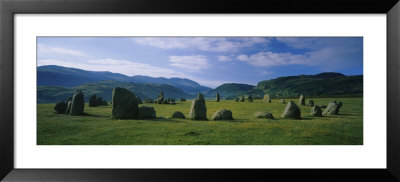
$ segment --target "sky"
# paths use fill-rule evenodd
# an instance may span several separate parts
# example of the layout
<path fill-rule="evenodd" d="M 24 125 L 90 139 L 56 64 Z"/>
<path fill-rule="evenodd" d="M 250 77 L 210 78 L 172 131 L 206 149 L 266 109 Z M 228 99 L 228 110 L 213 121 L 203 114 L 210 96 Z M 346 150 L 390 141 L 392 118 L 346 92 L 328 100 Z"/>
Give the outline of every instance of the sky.
<path fill-rule="evenodd" d="M 37 37 L 37 66 L 50 65 L 56 65 L 94 71 L 108 71 L 129 76 L 139 75 L 170 78 L 174 77 L 191 79 L 202 85 L 214 88 L 224 83 L 241 83 L 256 85 L 259 81 L 271 79 L 283 76 L 310 75 L 326 72 L 338 72 L 347 75 L 358 75 L 363 74 L 363 37 L 358 37 Z"/>

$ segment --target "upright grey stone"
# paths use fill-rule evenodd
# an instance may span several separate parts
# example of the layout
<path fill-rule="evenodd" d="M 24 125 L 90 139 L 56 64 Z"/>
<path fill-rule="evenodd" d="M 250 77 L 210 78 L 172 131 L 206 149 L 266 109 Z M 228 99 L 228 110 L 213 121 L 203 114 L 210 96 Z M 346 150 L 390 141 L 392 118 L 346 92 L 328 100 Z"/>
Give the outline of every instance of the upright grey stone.
<path fill-rule="evenodd" d="M 263 100 L 265 102 L 271 103 L 271 100 L 269 95 L 267 94 L 265 94 Z"/>
<path fill-rule="evenodd" d="M 232 113 L 230 110 L 222 109 L 221 109 L 217 111 L 212 115 L 212 120 L 233 120 Z"/>
<path fill-rule="evenodd" d="M 279 103 L 283 104 L 287 103 L 285 101 L 285 99 L 280 99 Z"/>
<path fill-rule="evenodd" d="M 138 109 L 139 109 L 138 105 L 138 101 L 135 95 L 130 91 L 124 88 L 117 87 L 113 89 L 112 96 L 112 117 L 116 119 L 133 119 L 138 117 Z"/>
<path fill-rule="evenodd" d="M 216 93 L 216 102 L 219 102 L 220 101 L 220 97 L 219 93 Z"/>
<path fill-rule="evenodd" d="M 162 104 L 164 101 L 164 93 L 161 91 L 156 100 L 158 104 Z"/>
<path fill-rule="evenodd" d="M 250 102 L 253 102 L 253 98 L 250 94 L 247 99 L 249 103 Z"/>
<path fill-rule="evenodd" d="M 321 108 L 317 105 L 316 105 L 312 107 L 311 110 L 311 116 L 320 117 L 322 117 L 322 112 Z"/>
<path fill-rule="evenodd" d="M 240 102 L 244 102 L 245 100 L 244 96 L 241 96 L 240 98 Z"/>
<path fill-rule="evenodd" d="M 312 106 L 310 107 L 314 106 L 314 101 L 313 100 L 309 100 L 307 104 L 307 106 Z"/>
<path fill-rule="evenodd" d="M 289 101 L 284 110 L 284 111 L 281 116 L 282 118 L 299 119 L 300 119 L 301 113 L 300 109 L 299 108 L 293 101 Z"/>
<path fill-rule="evenodd" d="M 239 97 L 236 96 L 235 98 L 235 102 L 239 102 Z"/>
<path fill-rule="evenodd" d="M 72 99 L 71 107 L 69 115 L 83 115 L 84 107 L 85 103 L 84 100 L 84 96 L 82 92 L 83 91 L 77 90 L 73 96 Z"/>
<path fill-rule="evenodd" d="M 189 115 L 189 119 L 196 120 L 207 120 L 207 108 L 206 108 L 204 96 L 200 93 L 199 93 L 197 98 L 192 101 L 192 103 Z"/>
<path fill-rule="evenodd" d="M 299 101 L 299 105 L 303 105 L 303 106 L 307 105 L 305 103 L 305 97 L 302 95 L 300 95 Z"/>

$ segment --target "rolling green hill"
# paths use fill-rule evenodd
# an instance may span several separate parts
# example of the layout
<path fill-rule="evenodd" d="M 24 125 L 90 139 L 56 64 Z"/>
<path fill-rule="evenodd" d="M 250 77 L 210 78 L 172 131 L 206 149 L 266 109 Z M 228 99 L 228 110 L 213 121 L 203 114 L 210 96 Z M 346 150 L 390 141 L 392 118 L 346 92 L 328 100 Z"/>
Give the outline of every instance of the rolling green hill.
<path fill-rule="evenodd" d="M 168 84 L 180 89 L 186 93 L 192 95 L 210 90 L 211 88 L 203 86 L 196 82 L 192 80 L 181 78 L 166 78 L 160 77 L 156 78 L 147 76 L 135 75 L 137 76 L 127 76 L 122 74 L 109 72 L 105 71 L 89 71 L 80 69 L 63 67 L 54 65 L 49 65 L 45 66 L 41 66 L 37 67 L 37 86 L 53 86 L 72 87 L 76 87 L 88 83 L 110 80 L 121 82 L 147 83 L 162 84 Z"/>
<path fill-rule="evenodd" d="M 85 101 L 88 101 L 89 97 L 94 94 L 110 102 L 112 95 L 112 90 L 116 87 L 121 87 L 126 88 L 132 91 L 135 95 L 139 97 L 143 100 L 147 98 L 156 98 L 160 91 L 163 91 L 166 98 L 170 97 L 178 99 L 182 97 L 185 98 L 192 98 L 192 96 L 173 86 L 165 84 L 141 83 L 124 82 L 112 81 L 101 81 L 99 82 L 87 83 L 83 85 L 75 87 L 46 86 L 38 86 L 37 91 L 37 103 L 52 103 L 64 100 L 68 97 L 72 97 L 75 91 L 79 89 L 84 93 Z"/>
<path fill-rule="evenodd" d="M 350 76 L 346 76 L 342 74 L 338 73 L 333 73 L 323 73 L 315 75 L 303 75 L 295 76 L 281 77 L 274 79 L 259 82 L 253 90 L 258 90 L 271 95 L 275 97 L 297 97 L 301 94 L 311 97 L 325 96 L 336 95 L 342 95 L 363 94 L 363 75 Z"/>
<path fill-rule="evenodd" d="M 256 86 L 246 84 L 230 83 L 226 83 L 222 85 L 221 85 L 216 88 L 205 93 L 205 96 L 208 98 L 215 98 L 217 92 L 218 93 L 219 93 L 222 99 L 232 99 L 236 96 L 244 94 L 246 94 L 254 88 Z"/>

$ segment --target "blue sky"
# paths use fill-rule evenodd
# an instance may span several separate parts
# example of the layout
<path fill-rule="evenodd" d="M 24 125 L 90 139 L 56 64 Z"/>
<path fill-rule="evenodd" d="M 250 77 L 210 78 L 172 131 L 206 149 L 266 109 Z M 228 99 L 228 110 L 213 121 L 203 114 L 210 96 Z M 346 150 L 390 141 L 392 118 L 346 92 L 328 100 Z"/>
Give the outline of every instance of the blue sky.
<path fill-rule="evenodd" d="M 363 74 L 363 37 L 37 37 L 37 66 L 50 65 L 56 65 L 94 71 L 107 71 L 124 74 L 129 76 L 140 75 L 169 78 L 174 77 L 186 78 L 196 81 L 200 84 L 214 88 L 224 83 L 243 83 L 255 85 L 260 81 L 278 77 L 305 74 L 317 74 L 323 72 L 338 72 L 347 75 L 358 75 Z"/>

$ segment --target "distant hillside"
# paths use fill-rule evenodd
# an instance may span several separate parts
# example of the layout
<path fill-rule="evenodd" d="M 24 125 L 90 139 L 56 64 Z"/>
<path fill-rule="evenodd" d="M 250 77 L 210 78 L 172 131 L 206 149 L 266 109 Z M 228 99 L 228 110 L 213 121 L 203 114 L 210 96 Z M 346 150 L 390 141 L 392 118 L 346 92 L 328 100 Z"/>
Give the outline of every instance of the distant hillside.
<path fill-rule="evenodd" d="M 258 90 L 276 97 L 297 97 L 301 94 L 308 96 L 319 96 L 338 95 L 359 94 L 363 93 L 363 75 L 350 76 L 346 76 L 339 73 L 335 73 L 329 72 L 315 75 L 303 75 L 295 76 L 281 77 L 274 79 L 259 82 L 253 90 Z"/>
<path fill-rule="evenodd" d="M 179 98 L 192 98 L 192 96 L 173 86 L 165 84 L 158 84 L 148 83 L 144 84 L 140 83 L 125 82 L 109 81 L 100 81 L 102 82 L 87 83 L 83 85 L 75 87 L 46 86 L 38 86 L 37 93 L 38 103 L 52 103 L 63 100 L 68 97 L 71 97 L 77 89 L 81 90 L 84 94 L 85 99 L 86 103 L 92 94 L 95 94 L 110 102 L 112 95 L 112 90 L 116 87 L 121 87 L 126 88 L 134 92 L 135 95 L 139 97 L 143 100 L 147 98 L 156 98 L 161 91 L 163 91 L 166 98 L 169 97 L 178 99 Z"/>
<path fill-rule="evenodd" d="M 232 99 L 236 96 L 244 94 L 246 94 L 256 86 L 246 84 L 230 83 L 226 83 L 216 88 L 205 93 L 205 96 L 209 98 L 215 98 L 217 92 L 218 93 L 219 93 L 222 99 Z"/>
<path fill-rule="evenodd" d="M 73 68 L 61 67 L 63 66 L 48 65 L 50 66 L 43 66 L 37 67 L 37 86 L 53 86 L 72 87 L 76 87 L 87 83 L 103 81 L 107 80 L 111 80 L 121 82 L 147 83 L 162 84 L 168 84 L 180 89 L 188 94 L 194 95 L 200 92 L 204 92 L 212 89 L 211 88 L 203 86 L 193 81 L 188 79 L 176 78 L 171 78 L 169 79 L 161 77 L 160 78 L 156 78 L 145 76 L 134 76 L 130 77 L 122 74 L 109 72 L 93 71 L 89 71 Z"/>

